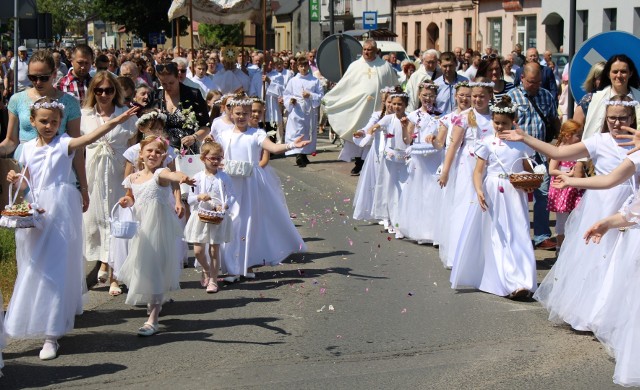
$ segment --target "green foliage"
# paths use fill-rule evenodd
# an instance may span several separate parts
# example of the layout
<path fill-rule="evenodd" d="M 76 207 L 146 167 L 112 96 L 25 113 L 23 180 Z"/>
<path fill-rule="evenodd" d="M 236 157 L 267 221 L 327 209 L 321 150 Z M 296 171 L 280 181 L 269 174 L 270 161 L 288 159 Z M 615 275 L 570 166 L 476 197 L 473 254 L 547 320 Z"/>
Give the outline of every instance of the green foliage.
<path fill-rule="evenodd" d="M 17 274 L 15 238 L 14 230 L 6 229 L 0 229 L 0 291 L 1 289 L 5 308 L 10 299 Z"/>
<path fill-rule="evenodd" d="M 198 34 L 203 45 L 212 45 L 218 47 L 232 45 L 237 46 L 241 44 L 243 35 L 244 23 L 237 23 L 239 24 L 225 25 L 216 25 L 200 24 L 198 28 Z"/>
<path fill-rule="evenodd" d="M 148 43 L 149 33 L 158 33 L 165 30 L 165 36 L 170 37 L 171 29 L 167 14 L 171 4 L 171 0 L 93 0 L 96 16 L 103 21 L 111 21 L 126 26 L 127 30 L 133 33 L 146 42 Z M 184 32 L 188 26 L 188 21 L 183 17 L 180 22 L 181 29 L 180 34 L 184 36 Z"/>
<path fill-rule="evenodd" d="M 56 34 L 65 35 L 67 28 L 74 33 L 84 33 L 86 26 L 86 21 L 93 13 L 93 2 L 89 0 L 37 0 L 37 8 L 39 13 L 52 13 L 53 33 Z"/>

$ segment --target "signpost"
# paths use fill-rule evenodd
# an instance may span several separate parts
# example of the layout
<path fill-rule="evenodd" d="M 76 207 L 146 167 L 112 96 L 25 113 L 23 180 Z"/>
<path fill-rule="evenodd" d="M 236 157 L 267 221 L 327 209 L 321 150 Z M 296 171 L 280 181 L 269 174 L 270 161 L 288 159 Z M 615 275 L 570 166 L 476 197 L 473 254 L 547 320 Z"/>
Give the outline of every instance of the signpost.
<path fill-rule="evenodd" d="M 309 20 L 313 22 L 318 22 L 320 19 L 320 9 L 319 0 L 309 0 Z"/>
<path fill-rule="evenodd" d="M 640 64 L 640 38 L 626 32 L 618 31 L 611 31 L 596 35 L 584 42 L 571 61 L 569 79 L 572 94 L 577 102 L 585 95 L 582 85 L 592 66 L 596 63 L 602 61 L 606 61 L 612 56 L 616 54 L 627 54 L 635 64 Z"/>
<path fill-rule="evenodd" d="M 377 19 L 377 15 L 378 15 L 377 11 L 365 11 L 362 18 L 363 22 L 363 29 L 368 30 L 375 30 L 378 28 Z"/>

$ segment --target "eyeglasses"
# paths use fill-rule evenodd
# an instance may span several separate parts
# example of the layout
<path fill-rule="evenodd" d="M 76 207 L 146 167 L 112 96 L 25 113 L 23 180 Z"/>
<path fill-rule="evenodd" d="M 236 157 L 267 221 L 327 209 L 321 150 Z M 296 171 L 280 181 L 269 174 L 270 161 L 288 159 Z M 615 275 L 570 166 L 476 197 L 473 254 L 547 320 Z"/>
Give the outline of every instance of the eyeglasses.
<path fill-rule="evenodd" d="M 49 81 L 52 75 L 53 74 L 49 74 L 47 75 L 29 75 L 27 76 L 29 80 L 33 83 L 37 82 L 38 81 L 43 83 Z"/>
<path fill-rule="evenodd" d="M 607 120 L 611 123 L 615 123 L 616 121 L 621 123 L 625 123 L 629 121 L 630 116 L 606 116 Z"/>
<path fill-rule="evenodd" d="M 213 157 L 206 157 L 206 160 L 211 161 L 216 161 L 218 162 L 223 160 L 223 157 L 215 156 Z"/>
<path fill-rule="evenodd" d="M 130 73 L 120 73 L 120 76 L 125 77 L 131 78 L 132 76 L 132 74 Z"/>
<path fill-rule="evenodd" d="M 160 74 L 168 74 L 173 73 L 177 71 L 177 64 L 172 62 L 168 62 L 170 63 L 160 64 L 156 64 L 155 67 L 156 72 Z"/>
<path fill-rule="evenodd" d="M 186 73 L 187 71 L 187 69 L 178 69 L 178 72 L 181 73 Z"/>
<path fill-rule="evenodd" d="M 93 90 L 96 95 L 111 95 L 115 93 L 115 88 L 111 87 L 103 88 L 101 88 L 98 87 Z"/>

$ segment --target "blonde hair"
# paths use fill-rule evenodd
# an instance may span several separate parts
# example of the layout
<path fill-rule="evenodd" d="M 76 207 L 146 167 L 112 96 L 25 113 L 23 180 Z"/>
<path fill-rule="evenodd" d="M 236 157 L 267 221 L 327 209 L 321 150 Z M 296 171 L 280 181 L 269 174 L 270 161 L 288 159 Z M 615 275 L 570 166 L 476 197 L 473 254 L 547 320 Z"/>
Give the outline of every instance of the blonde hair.
<path fill-rule="evenodd" d="M 467 115 L 467 122 L 470 127 L 477 127 L 477 121 L 474 109 L 470 109 Z M 481 86 L 478 85 L 474 86 L 470 86 L 471 90 L 476 88 L 480 88 L 484 89 L 489 92 L 492 97 L 493 93 L 493 88 L 489 86 Z M 484 77 L 476 77 L 473 82 L 489 83 L 492 81 L 488 78 Z"/>
<path fill-rule="evenodd" d="M 115 90 L 112 101 L 116 106 L 121 107 L 124 105 L 124 93 L 122 88 L 120 84 L 114 75 L 107 71 L 98 71 L 92 79 L 89 86 L 86 96 L 86 100 L 84 104 L 84 108 L 93 108 L 97 103 L 96 94 L 95 96 L 94 90 L 96 87 L 105 81 L 108 81 Z"/>
<path fill-rule="evenodd" d="M 165 155 L 168 150 L 169 143 L 168 139 L 154 135 L 146 137 L 140 142 L 140 154 L 137 161 L 137 165 L 138 169 L 144 169 L 144 162 L 142 158 L 142 152 L 145 147 L 155 142 L 159 144 Z M 163 160 L 164 163 L 164 157 Z"/>
<path fill-rule="evenodd" d="M 219 154 L 224 157 L 224 151 L 221 145 L 210 138 L 206 138 L 200 148 L 200 155 L 201 160 L 203 160 L 205 156 L 209 154 L 210 153 Z"/>

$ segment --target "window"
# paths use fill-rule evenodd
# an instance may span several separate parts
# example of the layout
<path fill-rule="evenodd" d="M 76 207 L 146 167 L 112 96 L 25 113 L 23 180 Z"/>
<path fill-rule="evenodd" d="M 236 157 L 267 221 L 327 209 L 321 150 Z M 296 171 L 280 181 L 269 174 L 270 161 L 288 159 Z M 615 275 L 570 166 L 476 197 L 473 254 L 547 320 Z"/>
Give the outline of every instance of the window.
<path fill-rule="evenodd" d="M 588 18 L 589 10 L 581 10 L 577 12 L 576 35 L 576 45 L 579 46 L 588 39 Z"/>
<path fill-rule="evenodd" d="M 445 36 L 446 34 L 445 43 L 445 51 L 447 51 L 451 52 L 452 50 L 452 19 L 446 19 L 445 22 Z"/>
<path fill-rule="evenodd" d="M 525 51 L 530 48 L 536 48 L 537 43 L 536 30 L 536 16 L 520 16 L 516 17 L 517 21 L 516 25 L 517 43 L 520 43 Z"/>
<path fill-rule="evenodd" d="M 604 9 L 603 24 L 603 32 L 616 30 L 617 24 L 617 9 L 615 8 L 607 8 L 609 9 Z"/>
<path fill-rule="evenodd" d="M 633 33 L 636 37 L 640 35 L 640 8 L 636 7 L 635 9 L 634 7 L 633 22 Z"/>
<path fill-rule="evenodd" d="M 415 22 L 415 49 L 413 50 L 420 50 L 421 46 L 421 22 Z"/>
<path fill-rule="evenodd" d="M 470 18 L 464 18 L 464 22 L 465 42 L 465 50 L 470 48 L 473 49 L 472 40 L 472 19 Z"/>
<path fill-rule="evenodd" d="M 403 48 L 405 48 L 405 50 L 408 46 L 408 23 L 403 21 L 402 26 L 401 36 Z"/>
<path fill-rule="evenodd" d="M 489 43 L 492 47 L 500 52 L 502 48 L 502 18 L 488 18 L 488 27 L 489 35 L 488 37 Z"/>

